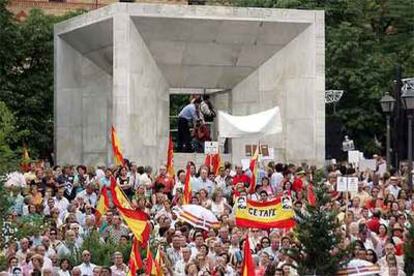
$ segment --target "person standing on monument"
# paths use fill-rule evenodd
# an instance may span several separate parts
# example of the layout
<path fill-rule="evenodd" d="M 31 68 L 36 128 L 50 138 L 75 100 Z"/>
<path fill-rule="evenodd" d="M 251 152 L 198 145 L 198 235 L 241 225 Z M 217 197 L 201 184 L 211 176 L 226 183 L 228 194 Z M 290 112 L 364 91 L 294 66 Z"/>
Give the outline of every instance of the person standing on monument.
<path fill-rule="evenodd" d="M 193 102 L 185 106 L 181 111 L 178 116 L 178 143 L 177 148 L 178 152 L 192 152 L 193 150 L 191 144 L 191 140 L 190 125 L 194 122 L 198 120 L 199 118 L 198 112 L 201 101 L 201 99 L 195 99 Z"/>

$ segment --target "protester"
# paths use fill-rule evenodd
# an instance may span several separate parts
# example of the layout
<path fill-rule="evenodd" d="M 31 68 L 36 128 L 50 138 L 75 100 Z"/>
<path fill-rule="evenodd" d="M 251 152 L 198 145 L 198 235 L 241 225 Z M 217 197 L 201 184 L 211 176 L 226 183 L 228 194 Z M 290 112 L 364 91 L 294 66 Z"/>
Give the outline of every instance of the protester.
<path fill-rule="evenodd" d="M 128 165 L 116 167 L 102 167 L 91 171 L 83 165 L 64 166 L 61 173 L 58 166 L 47 172 L 40 166 L 25 173 L 26 184 L 21 189 L 9 188 L 11 200 L 21 200 L 21 208 L 13 205 L 9 214 L 9 224 L 32 216 L 44 222 L 40 234 L 30 235 L 15 242 L 10 238 L 2 252 L 7 258 L 6 272 L 12 275 L 34 275 L 38 274 L 49 275 L 127 275 L 130 268 L 126 257 L 116 246 L 130 246 L 133 239 L 132 232 L 113 203 L 103 216 L 98 215 L 97 209 L 103 186 L 110 190 L 112 176 L 116 183 L 131 201 L 131 206 L 147 213 L 151 219 L 152 229 L 150 243 L 154 256 L 160 250 L 161 268 L 172 275 L 238 275 L 242 269 L 244 240 L 248 241 L 255 261 L 257 275 L 297 275 L 298 262 L 302 245 L 288 228 L 263 229 L 256 227 L 244 228 L 235 224 L 235 208 L 246 206 L 245 196 L 262 205 L 280 197 L 285 208 L 292 206 L 301 212 L 305 212 L 304 206 L 310 202 L 307 196 L 309 186 L 315 178 L 314 171 L 306 164 L 295 165 L 271 162 L 260 164 L 263 175 L 252 185 L 253 172 L 239 164 L 234 165 L 227 163 L 220 167 L 216 176 L 205 164 L 198 167 L 191 160 L 188 164 L 190 170 L 191 202 L 210 211 L 218 222 L 217 227 L 209 227 L 205 221 L 199 225 L 178 218 L 177 210 L 182 208 L 186 186 L 186 168 L 176 168 L 176 176 L 168 175 L 166 166 L 160 165 L 156 174 L 151 167 L 131 161 Z M 339 210 L 338 220 L 344 230 L 345 244 L 353 244 L 354 249 L 350 258 L 352 263 L 378 266 L 383 275 L 404 275 L 404 244 L 409 223 L 407 217 L 414 214 L 413 193 L 409 191 L 397 171 L 390 178 L 387 173 L 376 179 L 377 171 L 360 172 L 355 169 L 353 175 L 359 178 L 357 193 L 347 194 L 337 190 L 337 179 L 344 170 L 343 164 L 326 168 L 324 184 L 329 192 L 331 208 Z M 99 245 L 113 244 L 112 263 L 92 262 L 95 248 L 88 243 L 98 233 Z M 143 265 L 148 261 L 144 256 Z M 23 212 L 15 212 L 16 208 Z"/>

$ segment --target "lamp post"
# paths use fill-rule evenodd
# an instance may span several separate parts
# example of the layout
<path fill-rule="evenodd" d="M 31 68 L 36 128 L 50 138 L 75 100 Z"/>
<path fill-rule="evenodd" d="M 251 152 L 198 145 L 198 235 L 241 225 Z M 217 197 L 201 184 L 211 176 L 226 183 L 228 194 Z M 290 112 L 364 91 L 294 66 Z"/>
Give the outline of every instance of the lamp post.
<path fill-rule="evenodd" d="M 412 177 L 412 164 L 413 160 L 412 151 L 412 123 L 414 107 L 414 89 L 410 87 L 405 90 L 401 96 L 403 107 L 406 111 L 407 112 L 408 126 L 408 160 L 409 174 L 408 185 L 410 190 L 412 190 L 412 184 L 413 186 Z"/>
<path fill-rule="evenodd" d="M 386 156 L 387 166 L 388 170 L 391 166 L 390 149 L 390 116 L 394 109 L 395 101 L 395 99 L 386 92 L 384 96 L 380 99 L 380 102 L 382 110 L 386 115 Z"/>

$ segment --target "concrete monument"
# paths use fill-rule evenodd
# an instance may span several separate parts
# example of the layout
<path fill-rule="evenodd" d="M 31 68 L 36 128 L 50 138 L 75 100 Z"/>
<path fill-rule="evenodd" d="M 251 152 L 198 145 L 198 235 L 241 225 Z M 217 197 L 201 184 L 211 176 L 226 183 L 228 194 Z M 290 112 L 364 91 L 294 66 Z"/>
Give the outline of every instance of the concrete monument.
<path fill-rule="evenodd" d="M 280 106 L 284 132 L 263 138 L 260 142 L 274 148 L 277 160 L 292 162 L 306 161 L 318 164 L 323 164 L 325 149 L 325 121 L 324 12 L 319 11 L 176 5 L 117 3 L 87 13 L 56 25 L 54 30 L 55 58 L 55 150 L 57 163 L 75 163 L 95 164 L 99 162 L 112 163 L 112 154 L 109 131 L 112 124 L 116 127 L 125 157 L 143 164 L 158 165 L 166 160 L 167 138 L 169 134 L 169 94 L 171 90 L 204 88 L 222 92 L 212 93 L 211 97 L 217 109 L 226 111 L 234 115 L 246 115 Z M 236 162 L 243 158 L 245 144 L 258 143 L 247 139 L 232 139 L 229 158 Z"/>

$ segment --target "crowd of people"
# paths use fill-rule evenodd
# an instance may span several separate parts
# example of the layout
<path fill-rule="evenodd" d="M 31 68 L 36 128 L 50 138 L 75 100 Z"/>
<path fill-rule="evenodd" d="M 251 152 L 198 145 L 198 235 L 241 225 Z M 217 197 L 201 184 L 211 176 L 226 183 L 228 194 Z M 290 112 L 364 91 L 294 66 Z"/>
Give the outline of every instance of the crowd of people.
<path fill-rule="evenodd" d="M 92 250 L 85 249 L 84 242 L 93 233 L 98 233 L 102 242 L 131 243 L 132 234 L 115 209 L 108 210 L 100 223 L 96 224 L 96 209 L 101 189 L 113 176 L 134 207 L 143 210 L 150 216 L 152 225 L 151 240 L 162 246 L 162 268 L 165 275 L 240 275 L 243 259 L 243 242 L 249 242 L 255 264 L 257 275 L 298 275 L 297 268 L 302 246 L 291 229 L 274 229 L 240 228 L 235 223 L 233 204 L 237 195 L 246 195 L 253 200 L 266 201 L 285 193 L 290 194 L 295 210 L 306 212 L 306 187 L 314 181 L 316 168 L 305 164 L 297 165 L 272 162 L 262 163 L 256 177 L 257 182 L 253 191 L 250 186 L 251 173 L 248 169 L 244 170 L 240 164 L 224 163 L 216 176 L 205 164 L 198 167 L 192 162 L 187 162 L 191 170 L 192 203 L 210 209 L 220 222 L 220 227 L 203 231 L 177 219 L 172 207 L 182 205 L 186 172 L 182 169 L 176 171 L 175 176 L 168 175 L 165 165 L 155 170 L 149 166 L 143 167 L 129 160 L 124 167 L 107 167 L 99 165 L 95 168 L 82 165 L 47 168 L 41 163 L 32 163 L 30 169 L 22 175 L 22 181 L 9 181 L 6 186 L 12 205 L 7 215 L 8 228 L 3 227 L 2 239 L 5 245 L 1 252 L 7 261 L 7 266 L 1 275 L 127 275 L 129 269 L 125 257 L 121 252 L 112 252 L 111 262 L 99 265 L 92 263 Z M 341 224 L 345 243 L 354 245 L 350 263 L 378 265 L 381 275 L 404 275 L 404 255 L 403 246 L 408 224 L 407 216 L 414 215 L 414 197 L 401 171 L 393 170 L 383 173 L 374 170 L 361 172 L 343 165 L 329 165 L 324 170 L 325 180 L 324 185 L 328 188 L 331 199 L 330 206 L 338 211 L 337 219 Z M 45 226 L 38 236 L 29 236 L 16 240 L 10 228 L 13 222 L 33 217 L 44 220 Z M 358 176 L 359 180 L 358 191 L 353 193 L 338 192 L 336 188 L 337 177 L 345 174 Z M 74 262 L 73 254 L 79 256 Z"/>

